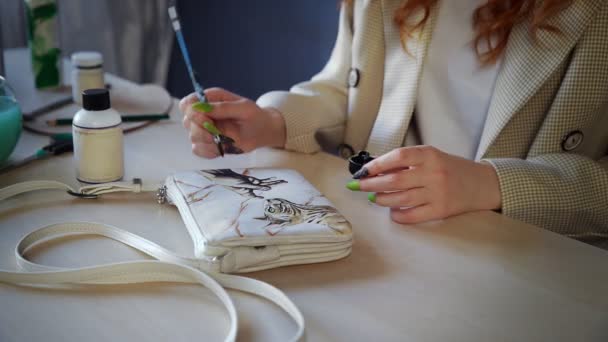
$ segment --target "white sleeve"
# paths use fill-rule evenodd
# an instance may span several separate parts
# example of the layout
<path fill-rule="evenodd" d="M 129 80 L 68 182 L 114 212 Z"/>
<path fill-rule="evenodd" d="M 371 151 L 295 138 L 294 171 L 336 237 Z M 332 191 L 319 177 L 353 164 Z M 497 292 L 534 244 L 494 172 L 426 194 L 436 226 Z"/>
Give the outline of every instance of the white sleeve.
<path fill-rule="evenodd" d="M 347 80 L 351 63 L 352 25 L 352 6 L 343 4 L 340 15 L 338 35 L 330 58 L 323 70 L 309 81 L 297 84 L 288 91 L 274 91 L 264 94 L 256 102 L 261 107 L 272 107 L 280 111 L 284 117 L 286 126 L 286 149 L 309 153 L 316 152 L 321 148 L 314 136 L 319 129 L 341 126 L 345 125 L 347 114 L 348 93 Z"/>

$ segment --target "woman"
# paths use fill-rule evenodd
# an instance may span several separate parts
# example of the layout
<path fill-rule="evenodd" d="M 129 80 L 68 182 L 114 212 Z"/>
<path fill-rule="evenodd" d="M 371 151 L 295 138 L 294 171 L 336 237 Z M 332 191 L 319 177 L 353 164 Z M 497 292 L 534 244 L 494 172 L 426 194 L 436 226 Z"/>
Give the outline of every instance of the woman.
<path fill-rule="evenodd" d="M 336 45 L 326 67 L 310 81 L 296 85 L 288 92 L 269 92 L 255 102 L 221 89 L 210 89 L 205 93 L 215 108 L 210 114 L 196 112 L 190 105 L 197 100 L 191 94 L 180 103 L 195 155 L 210 158 L 217 156 L 211 136 L 199 126 L 205 121 L 212 121 L 246 151 L 263 146 L 271 146 L 309 153 L 324 149 L 347 155 L 363 148 L 380 157 L 366 165 L 361 178 L 348 184 L 349 189 L 371 192 L 370 200 L 390 208 L 392 220 L 402 223 L 415 223 L 477 210 L 499 210 L 504 214 L 575 238 L 599 241 L 608 235 L 608 2 L 600 0 L 472 0 L 450 1 L 426 0 L 362 0 L 343 3 Z"/>

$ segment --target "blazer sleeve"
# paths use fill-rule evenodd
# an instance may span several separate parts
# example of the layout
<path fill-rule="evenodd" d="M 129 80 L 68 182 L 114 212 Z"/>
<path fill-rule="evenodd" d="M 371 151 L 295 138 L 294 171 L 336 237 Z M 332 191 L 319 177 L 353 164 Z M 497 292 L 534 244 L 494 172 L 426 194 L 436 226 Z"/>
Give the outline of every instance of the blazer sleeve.
<path fill-rule="evenodd" d="M 569 56 L 568 67 L 554 96 L 563 96 L 561 101 L 553 100 L 559 107 L 549 108 L 549 111 L 564 111 L 563 128 L 567 127 L 568 117 L 579 116 L 577 123 L 590 132 L 581 145 L 580 153 L 568 153 L 559 151 L 556 146 L 549 151 L 532 155 L 522 159 L 496 158 L 484 159 L 493 165 L 497 173 L 501 190 L 502 204 L 502 212 L 508 216 L 537 225 L 552 231 L 596 244 L 603 239 L 608 241 L 608 85 L 605 81 L 608 73 L 604 72 L 607 63 L 606 54 L 608 45 L 604 44 L 608 25 L 605 15 L 608 11 L 608 2 L 605 2 L 576 44 Z M 583 106 L 583 101 L 593 101 Z"/>
<path fill-rule="evenodd" d="M 309 81 L 297 84 L 288 91 L 274 91 L 264 94 L 256 102 L 261 107 L 271 107 L 280 111 L 284 118 L 286 126 L 286 149 L 309 153 L 319 151 L 321 148 L 314 136 L 319 129 L 346 125 L 348 95 L 347 78 L 351 63 L 352 27 L 352 6 L 343 4 L 340 14 L 337 39 L 329 60 L 323 70 Z"/>
<path fill-rule="evenodd" d="M 527 159 L 488 159 L 484 160 L 493 165 L 498 175 L 502 197 L 502 212 L 510 217 L 525 221 L 574 238 L 592 241 L 608 237 L 608 154 L 597 161 L 581 155 L 563 153 L 541 155 Z"/>

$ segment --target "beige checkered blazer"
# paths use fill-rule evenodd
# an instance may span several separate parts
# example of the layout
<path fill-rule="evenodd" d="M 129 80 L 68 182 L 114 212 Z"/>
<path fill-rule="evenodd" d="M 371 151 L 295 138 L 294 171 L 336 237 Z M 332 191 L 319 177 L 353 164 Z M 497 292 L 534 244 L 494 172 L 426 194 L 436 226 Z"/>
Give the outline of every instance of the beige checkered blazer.
<path fill-rule="evenodd" d="M 502 196 L 502 212 L 507 215 L 569 236 L 601 243 L 608 234 L 608 0 L 575 0 L 571 6 L 550 22 L 561 30 L 560 36 L 540 30 L 535 44 L 525 24 L 518 25 L 512 31 L 499 73 L 476 159 L 489 161 L 495 168 L 499 177 Z M 296 85 L 288 92 L 271 92 L 258 99 L 258 105 L 276 107 L 284 114 L 287 130 L 287 149 L 311 153 L 322 148 L 335 152 L 339 143 L 349 144 L 355 150 L 367 148 L 377 151 L 385 151 L 403 144 L 414 110 L 417 86 L 427 47 L 431 38 L 436 10 L 417 38 L 408 40 L 406 53 L 392 20 L 393 12 L 401 0 L 362 0 L 342 9 L 337 40 L 330 59 L 325 68 L 310 81 Z M 399 122 L 385 123 L 396 116 Z"/>

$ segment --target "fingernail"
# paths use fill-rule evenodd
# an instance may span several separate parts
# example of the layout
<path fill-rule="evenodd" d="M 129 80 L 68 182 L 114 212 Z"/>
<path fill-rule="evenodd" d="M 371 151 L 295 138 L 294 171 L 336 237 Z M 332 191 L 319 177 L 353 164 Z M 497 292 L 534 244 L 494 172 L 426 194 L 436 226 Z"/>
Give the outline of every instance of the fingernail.
<path fill-rule="evenodd" d="M 358 179 L 366 177 L 369 175 L 369 171 L 367 168 L 363 167 L 361 169 L 354 174 L 353 173 L 353 178 L 356 179 Z"/>
<path fill-rule="evenodd" d="M 368 196 L 368 200 L 373 203 L 377 202 L 376 201 L 376 193 L 369 193 Z"/>
<path fill-rule="evenodd" d="M 360 189 L 360 182 L 357 180 L 353 180 L 349 182 L 348 182 L 346 186 L 346 188 L 352 191 L 359 191 Z"/>
<path fill-rule="evenodd" d="M 197 102 L 192 105 L 192 108 L 196 111 L 204 113 L 208 113 L 212 111 L 213 110 L 213 106 L 210 104 L 206 102 Z"/>

